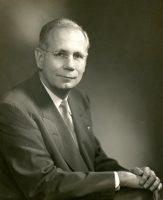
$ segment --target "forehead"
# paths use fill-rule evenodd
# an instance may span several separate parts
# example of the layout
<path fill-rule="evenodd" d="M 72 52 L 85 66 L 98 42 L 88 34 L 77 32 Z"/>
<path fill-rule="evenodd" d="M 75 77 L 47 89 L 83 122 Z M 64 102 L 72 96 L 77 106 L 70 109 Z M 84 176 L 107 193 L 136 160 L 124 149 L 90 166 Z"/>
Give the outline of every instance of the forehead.
<path fill-rule="evenodd" d="M 69 27 L 61 27 L 63 28 L 52 29 L 48 35 L 47 40 L 48 44 L 48 48 L 52 50 L 57 50 L 61 49 L 73 51 L 78 50 L 83 51 L 87 51 L 87 44 L 88 46 L 86 39 L 83 34 L 80 30 L 81 29 Z"/>

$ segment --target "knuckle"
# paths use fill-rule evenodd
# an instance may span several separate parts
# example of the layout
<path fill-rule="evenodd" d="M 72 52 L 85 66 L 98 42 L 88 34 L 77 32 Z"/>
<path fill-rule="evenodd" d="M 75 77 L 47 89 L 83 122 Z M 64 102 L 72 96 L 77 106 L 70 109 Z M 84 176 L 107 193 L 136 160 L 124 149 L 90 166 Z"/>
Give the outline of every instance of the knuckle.
<path fill-rule="evenodd" d="M 147 166 L 144 168 L 149 171 L 151 169 Z"/>
<path fill-rule="evenodd" d="M 158 190 L 161 190 L 162 189 L 162 185 L 160 184 L 159 183 Z"/>
<path fill-rule="evenodd" d="M 149 187 L 153 186 L 153 185 L 155 181 L 155 179 L 151 178 L 150 179 L 149 178 L 145 184 L 145 185 Z"/>
<path fill-rule="evenodd" d="M 147 172 L 146 173 L 145 171 L 144 176 L 146 179 L 150 176 Z"/>
<path fill-rule="evenodd" d="M 149 167 L 145 167 L 144 169 L 144 173 L 148 175 L 152 172 L 151 171 Z"/>
<path fill-rule="evenodd" d="M 142 178 L 145 182 L 147 179 L 147 175 L 145 173 Z"/>
<path fill-rule="evenodd" d="M 150 182 L 152 182 L 156 181 L 156 177 L 152 176 L 149 178 Z"/>
<path fill-rule="evenodd" d="M 154 186 L 151 186 L 150 189 L 152 191 L 155 189 Z"/>
<path fill-rule="evenodd" d="M 159 178 L 157 176 L 156 179 L 159 183 L 161 182 Z"/>
<path fill-rule="evenodd" d="M 155 173 L 152 169 L 151 171 L 151 175 L 155 176 Z"/>
<path fill-rule="evenodd" d="M 157 180 L 158 181 L 160 180 L 156 178 L 158 177 L 154 176 L 152 176 L 152 175 L 148 178 L 153 180 L 156 181 Z"/>
<path fill-rule="evenodd" d="M 153 184 L 154 186 L 158 186 L 159 185 L 159 181 L 157 179 Z"/>

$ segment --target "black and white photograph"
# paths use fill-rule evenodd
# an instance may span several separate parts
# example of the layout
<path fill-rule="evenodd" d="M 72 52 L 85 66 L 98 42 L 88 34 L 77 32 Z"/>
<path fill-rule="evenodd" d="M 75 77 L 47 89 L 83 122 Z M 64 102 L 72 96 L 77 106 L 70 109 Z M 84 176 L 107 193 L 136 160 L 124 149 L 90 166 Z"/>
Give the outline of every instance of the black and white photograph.
<path fill-rule="evenodd" d="M 163 86 L 163 0 L 0 0 L 0 200 L 163 200 Z"/>

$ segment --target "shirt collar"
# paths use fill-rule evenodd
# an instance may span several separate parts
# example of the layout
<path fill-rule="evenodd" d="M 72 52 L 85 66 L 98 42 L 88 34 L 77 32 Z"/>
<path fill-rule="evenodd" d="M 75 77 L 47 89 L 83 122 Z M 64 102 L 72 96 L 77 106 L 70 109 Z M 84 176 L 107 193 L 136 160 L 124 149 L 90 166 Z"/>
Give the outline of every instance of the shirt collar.
<path fill-rule="evenodd" d="M 59 108 L 59 107 L 62 101 L 62 99 L 57 96 L 45 85 L 41 79 L 40 78 L 41 82 L 49 95 L 53 102 L 57 108 L 58 110 Z"/>
<path fill-rule="evenodd" d="M 62 101 L 63 100 L 56 95 L 45 85 L 41 79 L 40 77 L 41 82 L 43 85 L 45 89 L 49 95 L 53 102 L 59 111 L 59 107 Z M 71 115 L 71 111 L 69 107 L 68 108 Z M 65 99 L 66 101 L 68 97 L 66 97 Z"/>

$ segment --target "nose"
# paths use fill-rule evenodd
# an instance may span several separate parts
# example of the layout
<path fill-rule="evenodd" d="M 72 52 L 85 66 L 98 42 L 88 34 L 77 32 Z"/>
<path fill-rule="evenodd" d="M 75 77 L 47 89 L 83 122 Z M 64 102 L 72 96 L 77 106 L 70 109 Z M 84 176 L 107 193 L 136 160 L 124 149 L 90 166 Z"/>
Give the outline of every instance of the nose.
<path fill-rule="evenodd" d="M 72 55 L 71 55 L 67 57 L 64 69 L 66 69 L 72 71 L 75 69 L 75 65 L 74 60 Z"/>

